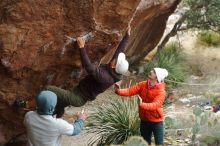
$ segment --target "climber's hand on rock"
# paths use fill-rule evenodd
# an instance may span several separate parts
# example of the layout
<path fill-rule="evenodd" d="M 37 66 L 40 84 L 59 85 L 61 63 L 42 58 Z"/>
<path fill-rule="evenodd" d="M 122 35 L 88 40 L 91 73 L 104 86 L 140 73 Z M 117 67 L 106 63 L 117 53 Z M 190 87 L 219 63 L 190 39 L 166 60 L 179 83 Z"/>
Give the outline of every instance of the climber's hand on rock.
<path fill-rule="evenodd" d="M 127 33 L 130 37 L 131 31 L 131 27 L 132 26 L 128 25 L 127 29 Z"/>
<path fill-rule="evenodd" d="M 84 48 L 85 44 L 85 39 L 84 41 L 83 37 L 77 37 L 77 43 L 79 48 Z"/>

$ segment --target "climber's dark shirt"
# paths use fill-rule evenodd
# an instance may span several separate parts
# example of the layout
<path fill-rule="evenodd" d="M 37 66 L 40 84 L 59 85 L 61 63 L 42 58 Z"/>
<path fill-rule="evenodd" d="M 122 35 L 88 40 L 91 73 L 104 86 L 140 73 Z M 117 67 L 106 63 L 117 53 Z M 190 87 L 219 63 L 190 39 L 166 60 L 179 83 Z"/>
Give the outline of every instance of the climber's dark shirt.
<path fill-rule="evenodd" d="M 102 64 L 99 66 L 96 65 L 90 62 L 90 60 L 86 52 L 85 48 L 80 48 L 80 55 L 82 64 L 88 74 L 85 78 L 80 81 L 78 86 L 82 94 L 86 100 L 94 100 L 98 94 L 102 93 L 103 92 L 115 83 L 121 80 L 122 75 L 116 73 L 114 69 L 111 68 L 109 64 Z M 128 41 L 129 36 L 126 34 L 123 38 L 113 56 L 114 57 L 110 60 L 117 59 L 117 58 L 119 54 L 120 53 L 125 51 L 125 48 Z"/>

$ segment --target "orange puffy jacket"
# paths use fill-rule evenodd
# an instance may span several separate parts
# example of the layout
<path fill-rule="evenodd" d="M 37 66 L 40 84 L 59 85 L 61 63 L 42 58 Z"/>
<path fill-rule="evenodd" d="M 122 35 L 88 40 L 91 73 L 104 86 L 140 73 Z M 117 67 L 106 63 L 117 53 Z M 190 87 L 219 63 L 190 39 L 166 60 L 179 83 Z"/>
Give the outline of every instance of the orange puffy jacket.
<path fill-rule="evenodd" d="M 151 87 L 150 82 L 150 80 L 146 81 L 144 81 L 137 84 L 132 87 L 125 89 L 117 89 L 116 92 L 118 95 L 125 96 L 132 96 L 138 94 L 142 99 L 142 104 L 139 105 L 139 115 L 141 120 L 144 121 L 155 122 L 159 122 L 163 121 L 164 117 L 163 108 L 163 103 L 165 99 L 166 94 L 165 89 L 165 84 L 164 82 L 156 84 L 155 86 Z"/>

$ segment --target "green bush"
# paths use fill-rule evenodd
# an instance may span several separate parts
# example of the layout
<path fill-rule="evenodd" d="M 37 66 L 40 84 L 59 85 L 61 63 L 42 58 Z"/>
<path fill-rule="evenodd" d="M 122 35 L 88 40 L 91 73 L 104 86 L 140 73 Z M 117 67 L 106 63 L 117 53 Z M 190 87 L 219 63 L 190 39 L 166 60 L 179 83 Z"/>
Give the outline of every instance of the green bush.
<path fill-rule="evenodd" d="M 141 137 L 139 136 L 134 136 L 130 137 L 123 145 L 109 145 L 112 146 L 148 146 L 147 142 Z"/>
<path fill-rule="evenodd" d="M 139 130 L 140 121 L 139 119 L 137 103 L 137 98 L 129 98 L 123 99 L 119 97 L 118 98 L 117 100 L 113 100 L 112 102 L 105 105 L 99 106 L 98 107 L 94 109 L 94 111 L 90 116 L 88 120 L 87 126 L 87 132 L 90 133 L 96 134 L 96 136 L 92 137 L 90 141 L 89 145 L 97 145 L 99 146 L 104 145 L 117 144 L 121 144 L 127 140 L 130 136 L 139 135 L 140 135 Z"/>
<path fill-rule="evenodd" d="M 125 143 L 123 146 L 148 146 L 147 142 L 141 137 L 136 136 L 132 136 L 134 137 L 128 138 L 130 139 L 126 142 Z"/>
<path fill-rule="evenodd" d="M 216 104 L 220 104 L 220 93 L 206 93 L 205 96 L 209 97 L 213 105 Z"/>
<path fill-rule="evenodd" d="M 210 95 L 211 98 L 213 103 L 216 104 L 214 103 L 220 104 L 220 94 L 214 94 Z"/>
<path fill-rule="evenodd" d="M 144 66 L 144 73 L 147 78 L 148 76 L 148 74 L 153 68 L 158 67 L 167 69 L 169 73 L 169 75 L 166 80 L 170 80 L 180 82 L 184 81 L 184 80 L 186 76 L 186 68 L 184 64 L 183 63 L 183 56 L 180 48 L 177 43 L 172 43 L 170 44 L 169 44 L 155 56 L 155 59 L 145 65 Z M 170 82 L 167 81 L 166 83 L 172 87 L 174 87 L 178 84 Z"/>
<path fill-rule="evenodd" d="M 218 146 L 216 145 L 220 144 L 220 139 L 216 137 L 212 136 L 206 136 L 208 137 L 204 138 L 203 142 L 208 145 L 216 146 L 214 145 Z"/>
<path fill-rule="evenodd" d="M 212 31 L 204 31 L 200 33 L 199 33 L 197 37 L 197 40 L 199 44 L 207 46 L 219 46 L 220 44 L 220 35 Z"/>

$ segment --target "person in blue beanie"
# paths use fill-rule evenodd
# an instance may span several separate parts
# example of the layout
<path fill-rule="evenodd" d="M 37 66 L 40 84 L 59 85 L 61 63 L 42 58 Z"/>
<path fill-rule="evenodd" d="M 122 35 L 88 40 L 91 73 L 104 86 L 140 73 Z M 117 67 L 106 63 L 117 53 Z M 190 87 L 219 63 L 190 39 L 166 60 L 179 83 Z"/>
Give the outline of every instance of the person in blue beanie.
<path fill-rule="evenodd" d="M 50 91 L 41 91 L 39 95 L 38 95 L 36 99 L 37 105 L 37 110 L 35 111 L 31 111 L 26 113 L 24 121 L 24 124 L 27 130 L 28 146 L 61 146 L 61 139 L 62 135 L 67 135 L 71 136 L 78 135 L 81 131 L 84 125 L 84 120 L 88 117 L 88 113 L 83 111 L 81 112 L 77 112 L 77 120 L 71 124 L 64 120 L 59 118 L 56 118 L 52 116 L 54 112 L 57 102 L 57 95 L 54 93 Z"/>

